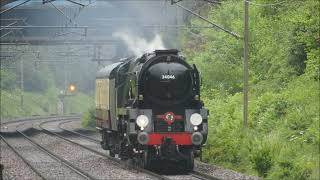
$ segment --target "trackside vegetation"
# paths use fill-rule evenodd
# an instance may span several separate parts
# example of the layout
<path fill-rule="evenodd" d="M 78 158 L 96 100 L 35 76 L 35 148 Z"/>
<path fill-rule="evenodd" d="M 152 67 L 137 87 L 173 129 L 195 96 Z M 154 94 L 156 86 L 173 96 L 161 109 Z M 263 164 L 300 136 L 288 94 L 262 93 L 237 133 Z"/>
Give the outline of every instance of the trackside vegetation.
<path fill-rule="evenodd" d="M 10 91 L 1 90 L 1 119 L 8 119 L 12 118 L 39 115 L 51 115 L 61 113 L 58 107 L 58 89 L 54 89 L 48 90 L 42 93 L 36 92 L 38 93 L 25 91 L 24 93 L 24 103 L 21 107 L 20 100 L 20 95 L 21 91 L 18 89 Z M 92 96 L 79 92 L 73 96 L 67 97 L 65 101 L 65 108 L 66 114 L 75 113 L 81 113 L 87 110 L 93 103 Z"/>
<path fill-rule="evenodd" d="M 95 108 L 91 107 L 86 111 L 84 113 L 82 119 L 81 125 L 84 127 L 91 129 L 95 129 L 96 125 L 95 112 Z"/>
<path fill-rule="evenodd" d="M 54 75 L 53 71 L 48 69 L 48 65 L 44 64 L 35 70 L 33 60 L 26 57 L 24 60 L 24 93 L 21 92 L 19 84 L 16 83 L 20 81 L 20 75 L 17 63 L 11 63 L 8 68 L 6 62 L 1 62 L 0 78 L 1 82 L 0 95 L 1 105 L 0 114 L 2 119 L 8 119 L 18 117 L 23 117 L 37 115 L 48 115 L 61 113 L 61 105 L 59 108 L 59 96 L 63 88 L 59 86 L 61 78 Z M 74 92 L 73 96 L 69 96 L 65 98 L 65 114 L 74 113 L 80 113 L 85 111 L 93 105 L 93 94 L 81 87 L 88 88 L 85 86 L 78 86 L 78 90 Z M 23 94 L 23 104 L 21 107 L 21 94 Z M 61 74 L 61 72 L 57 72 L 57 74 Z M 77 85 L 81 84 L 79 81 Z"/>
<path fill-rule="evenodd" d="M 239 40 L 219 30 L 207 29 L 191 29 L 184 31 L 181 37 L 184 46 L 183 50 L 190 62 L 195 63 L 201 71 L 203 80 L 202 93 L 202 99 L 210 110 L 209 129 L 209 137 L 204 152 L 204 161 L 248 174 L 255 175 L 268 179 L 316 179 L 320 178 L 319 169 L 319 119 L 320 105 L 319 68 L 320 47 L 319 28 L 319 16 L 320 8 L 319 1 L 312 0 L 300 1 L 302 0 L 284 1 L 255 0 L 249 6 L 250 40 L 250 51 L 249 70 L 250 74 L 249 111 L 249 121 L 248 128 L 244 130 L 242 122 L 243 95 L 242 91 L 243 83 L 242 79 L 243 67 L 243 39 Z M 197 9 L 200 14 L 230 30 L 243 34 L 243 1 L 228 0 L 221 1 L 221 5 L 206 5 Z M 190 18 L 190 25 L 207 25 L 202 21 L 196 18 Z"/>

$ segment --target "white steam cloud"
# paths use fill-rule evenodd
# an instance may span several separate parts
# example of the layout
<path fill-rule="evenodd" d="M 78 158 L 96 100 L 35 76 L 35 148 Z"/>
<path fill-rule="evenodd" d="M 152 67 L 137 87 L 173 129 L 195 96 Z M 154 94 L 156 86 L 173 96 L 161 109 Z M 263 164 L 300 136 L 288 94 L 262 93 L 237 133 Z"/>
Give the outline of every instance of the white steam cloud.
<path fill-rule="evenodd" d="M 145 53 L 160 49 L 165 49 L 161 36 L 158 34 L 155 35 L 154 39 L 148 42 L 147 40 L 141 37 L 134 36 L 124 32 L 115 32 L 117 33 L 113 33 L 113 37 L 118 38 L 119 38 L 125 42 L 128 47 L 128 50 L 135 54 L 133 55 L 140 56 Z"/>

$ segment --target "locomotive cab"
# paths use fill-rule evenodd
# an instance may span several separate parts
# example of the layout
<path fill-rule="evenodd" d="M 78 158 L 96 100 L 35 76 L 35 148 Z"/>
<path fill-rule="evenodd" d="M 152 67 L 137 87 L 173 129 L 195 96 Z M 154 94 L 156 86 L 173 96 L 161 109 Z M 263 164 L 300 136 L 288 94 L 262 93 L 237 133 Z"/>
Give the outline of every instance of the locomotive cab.
<path fill-rule="evenodd" d="M 151 168 L 159 162 L 170 162 L 178 163 L 184 170 L 191 171 L 193 167 L 194 156 L 198 156 L 201 151 L 202 145 L 206 142 L 208 129 L 207 118 L 208 120 L 208 110 L 203 108 L 203 104 L 200 99 L 200 83 L 199 72 L 194 64 L 192 68 L 183 57 L 179 55 L 177 50 L 158 50 L 152 53 L 146 54 L 138 58 L 129 58 L 117 63 L 110 65 L 98 72 L 96 82 L 96 111 L 97 127 L 100 131 L 102 135 L 102 148 L 110 150 L 110 155 L 119 154 L 120 158 L 124 159 L 136 157 L 144 168 Z"/>

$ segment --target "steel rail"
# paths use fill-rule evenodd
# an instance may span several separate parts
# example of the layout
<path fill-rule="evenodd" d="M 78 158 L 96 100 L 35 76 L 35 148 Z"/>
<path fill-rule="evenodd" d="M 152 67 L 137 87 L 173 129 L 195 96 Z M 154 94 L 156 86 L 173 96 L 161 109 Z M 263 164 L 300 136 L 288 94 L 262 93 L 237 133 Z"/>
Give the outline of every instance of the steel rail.
<path fill-rule="evenodd" d="M 66 122 L 61 122 L 58 124 L 58 128 L 64 131 L 74 134 L 78 135 L 89 140 L 98 144 L 102 143 L 101 142 L 100 140 L 96 139 L 80 133 L 75 131 L 69 130 L 62 127 L 61 126 L 61 125 L 72 121 L 64 121 Z"/>
<path fill-rule="evenodd" d="M 58 121 L 67 121 L 58 123 L 58 128 L 68 132 L 76 134 L 89 140 L 96 142 L 100 142 L 99 140 L 95 139 L 74 131 L 71 131 L 61 127 L 62 124 L 70 122 L 75 119 L 79 119 L 79 115 L 68 115 L 66 116 L 62 116 L 30 117 L 2 123 L 0 124 L 3 125 L 14 123 L 18 123 L 20 122 L 24 124 L 25 122 L 29 121 L 44 120 L 48 120 L 40 123 L 39 126 L 43 131 L 47 133 L 58 137 L 66 141 L 79 146 L 88 150 L 104 157 L 119 164 L 136 170 L 161 179 L 169 180 L 170 178 L 161 175 L 141 168 L 128 164 L 121 160 L 107 155 L 94 149 L 88 147 L 79 143 L 77 143 L 58 134 L 42 127 L 44 124 L 53 122 Z M 22 132 L 18 130 L 15 131 L 20 134 L 28 141 L 39 149 L 58 161 L 62 163 L 72 170 L 76 172 L 76 173 L 89 179 L 96 179 L 80 169 L 74 166 L 70 163 L 64 159 L 53 153 L 39 144 L 37 143 Z M 4 132 L 0 132 L 0 137 L 8 146 L 11 149 L 38 175 L 43 179 L 46 179 L 32 164 L 17 151 L 14 147 L 9 144 L 1 134 Z M 193 171 L 188 174 L 199 179 L 210 180 L 220 180 L 222 179 L 197 171 Z M 15 126 L 18 128 L 21 124 Z"/>
<path fill-rule="evenodd" d="M 52 117 L 40 119 L 34 119 L 30 121 L 41 120 L 45 120 L 43 121 L 49 120 L 49 121 L 60 119 L 58 120 L 63 120 L 76 119 L 80 117 L 78 116 L 54 116 L 56 117 Z M 22 122 L 16 125 L 16 129 L 19 129 L 20 127 L 21 126 L 27 124 L 25 123 L 29 121 L 19 121 L 17 122 Z"/>
<path fill-rule="evenodd" d="M 124 162 L 119 159 L 106 155 L 106 154 L 96 150 L 88 147 L 79 143 L 73 141 L 59 134 L 46 129 L 42 126 L 45 124 L 57 121 L 60 121 L 58 120 L 51 120 L 53 121 L 48 121 L 40 123 L 39 126 L 41 130 L 47 133 L 60 138 L 72 144 L 78 145 L 79 146 L 92 152 L 108 159 L 121 165 L 137 170 L 138 172 L 142 172 L 162 180 L 170 180 L 169 178 L 142 168 L 135 166 L 129 164 Z M 123 168 L 122 166 L 121 168 Z"/>
<path fill-rule="evenodd" d="M 19 118 L 13 120 L 9 120 L 4 122 L 1 122 L 0 125 L 1 126 L 9 124 L 22 122 L 31 121 L 42 120 L 46 120 L 56 118 L 72 118 L 70 117 L 75 118 L 80 117 L 79 113 L 74 115 L 70 115 L 58 116 L 37 116 L 33 117 Z"/>
<path fill-rule="evenodd" d="M 190 175 L 200 179 L 211 180 L 222 180 L 222 179 L 211 175 L 207 174 L 197 171 L 193 171 L 189 173 Z"/>
<path fill-rule="evenodd" d="M 61 125 L 67 123 L 72 122 L 70 121 L 63 121 L 65 122 L 61 122 L 58 124 L 58 128 L 64 131 L 78 135 L 84 138 L 97 143 L 98 144 L 100 144 L 101 141 L 85 135 L 77 132 L 75 131 L 69 130 L 61 127 Z M 192 171 L 192 172 L 188 174 L 196 178 L 204 180 L 223 180 L 219 178 L 214 176 L 199 172 L 200 171 Z"/>
<path fill-rule="evenodd" d="M 40 171 L 38 171 L 25 157 L 24 158 L 22 154 L 18 152 L 19 151 L 15 149 L 17 148 L 15 148 L 10 144 L 9 143 L 0 133 L 0 137 L 3 141 L 17 156 L 26 164 L 28 165 L 26 166 L 29 166 L 32 170 L 34 172 L 42 179 L 44 180 L 49 178 L 45 178 L 44 175 L 41 174 Z"/>
<path fill-rule="evenodd" d="M 18 130 L 15 131 L 20 134 L 33 145 L 43 152 L 47 154 L 51 157 L 59 162 L 60 162 L 70 169 L 74 172 L 83 177 L 87 179 L 96 179 L 96 178 L 92 176 L 75 166 L 71 164 L 71 163 L 60 157 L 54 153 L 33 140 L 24 133 Z"/>
<path fill-rule="evenodd" d="M 80 170 L 71 165 L 70 167 L 67 162 L 62 158 L 60 159 L 59 157 L 35 142 L 26 135 L 17 129 L 16 132 L 18 133 L 27 140 L 33 145 L 40 150 L 44 152 L 57 161 L 62 163 L 67 166 L 67 167 L 81 176 L 86 178 L 87 179 L 96 179 L 94 178 L 86 175 L 86 173 Z M 4 122 L 0 124 L 1 126 L 11 124 L 18 123 L 20 123 L 16 125 L 16 128 L 20 128 L 18 127 L 22 125 L 29 121 L 34 121 L 55 119 L 59 118 L 60 121 L 62 117 L 62 119 L 79 118 L 79 115 L 68 115 L 66 116 L 48 116 L 42 117 L 44 116 L 35 117 L 31 117 L 18 119 L 11 121 Z M 4 143 L 6 143 L 9 148 L 19 157 L 42 179 L 50 179 L 41 174 L 32 164 L 30 161 L 29 161 L 20 153 L 19 152 L 15 147 L 10 144 L 2 134 L 6 134 L 5 133 L 0 131 L 0 139 L 2 139 Z"/>

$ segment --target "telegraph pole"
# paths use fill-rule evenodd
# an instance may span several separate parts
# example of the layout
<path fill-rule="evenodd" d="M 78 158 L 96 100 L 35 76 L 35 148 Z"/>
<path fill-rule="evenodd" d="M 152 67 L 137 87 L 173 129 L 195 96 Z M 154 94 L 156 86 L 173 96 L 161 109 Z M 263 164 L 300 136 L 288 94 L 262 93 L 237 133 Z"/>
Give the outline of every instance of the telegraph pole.
<path fill-rule="evenodd" d="M 249 29 L 249 0 L 244 0 L 244 53 L 243 72 L 244 83 L 243 88 L 243 105 L 244 103 L 243 112 L 243 127 L 246 128 L 247 128 L 248 120 L 248 79 L 249 75 L 248 68 L 249 50 L 248 47 Z"/>

